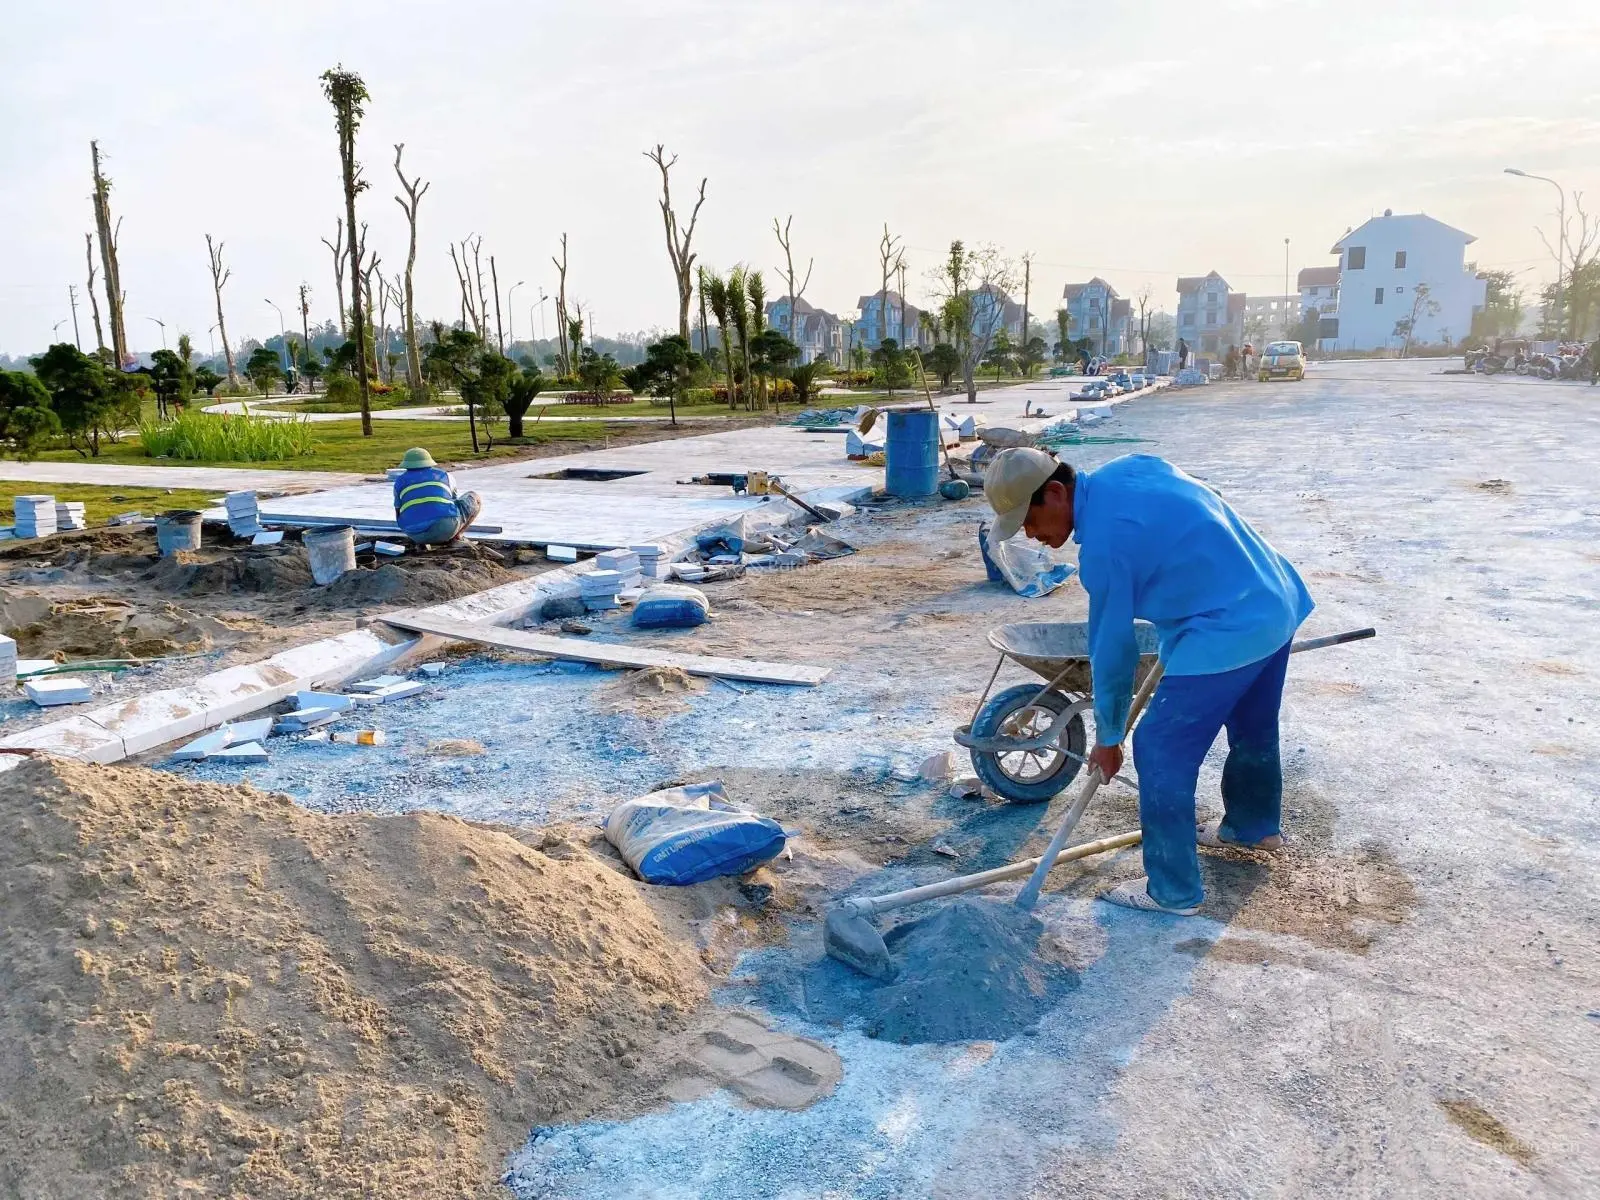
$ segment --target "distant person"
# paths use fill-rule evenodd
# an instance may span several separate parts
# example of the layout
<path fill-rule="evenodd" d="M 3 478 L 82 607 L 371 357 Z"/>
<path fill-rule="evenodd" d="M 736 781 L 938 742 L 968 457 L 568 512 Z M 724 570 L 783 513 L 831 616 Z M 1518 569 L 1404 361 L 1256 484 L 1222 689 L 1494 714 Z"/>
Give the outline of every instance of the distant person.
<path fill-rule="evenodd" d="M 1241 378 L 1250 379 L 1252 372 L 1252 365 L 1255 355 L 1252 343 L 1246 342 L 1241 353 Z"/>
<path fill-rule="evenodd" d="M 1600 378 L 1600 337 L 1589 345 L 1589 361 L 1591 377 L 1590 382 L 1593 387 Z"/>
<path fill-rule="evenodd" d="M 1239 377 L 1240 371 L 1240 353 L 1236 347 L 1230 344 L 1224 356 L 1224 377 L 1230 379 L 1235 379 Z"/>
<path fill-rule="evenodd" d="M 424 448 L 412 448 L 405 453 L 400 464 L 402 471 L 394 480 L 393 493 L 396 518 L 402 532 L 416 545 L 447 544 L 461 537 L 481 511 L 481 497 L 473 491 L 458 495 L 451 475 L 437 466 L 429 451 Z"/>
<path fill-rule="evenodd" d="M 1088 350 L 1080 347 L 1078 354 L 1078 359 L 1081 373 L 1085 376 L 1091 375 L 1091 357 Z"/>
<path fill-rule="evenodd" d="M 1189 364 L 1190 350 L 1186 341 L 1180 337 L 1177 344 L 1178 361 L 1180 370 L 1186 369 Z"/>

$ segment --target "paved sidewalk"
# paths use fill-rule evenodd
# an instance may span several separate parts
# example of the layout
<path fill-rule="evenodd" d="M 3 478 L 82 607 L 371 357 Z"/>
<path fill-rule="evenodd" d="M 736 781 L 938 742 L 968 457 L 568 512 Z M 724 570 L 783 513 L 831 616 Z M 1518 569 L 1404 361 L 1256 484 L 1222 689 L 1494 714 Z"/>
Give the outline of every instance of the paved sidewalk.
<path fill-rule="evenodd" d="M 60 484 L 201 489 L 213 488 L 220 492 L 250 489 L 275 491 L 293 488 L 332 488 L 359 483 L 370 477 L 353 473 L 275 470 L 251 468 L 108 464 L 89 462 L 20 462 L 0 461 L 0 480 Z"/>

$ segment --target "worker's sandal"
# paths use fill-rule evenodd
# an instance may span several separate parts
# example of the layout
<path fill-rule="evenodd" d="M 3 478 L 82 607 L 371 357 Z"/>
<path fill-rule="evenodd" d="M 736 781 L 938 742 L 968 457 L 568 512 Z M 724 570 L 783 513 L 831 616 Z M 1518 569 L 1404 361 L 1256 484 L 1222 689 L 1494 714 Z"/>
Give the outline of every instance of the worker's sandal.
<path fill-rule="evenodd" d="M 1284 837 L 1280 834 L 1270 836 L 1254 843 L 1246 843 L 1224 838 L 1220 835 L 1221 818 L 1198 825 L 1196 835 L 1198 844 L 1214 848 L 1230 847 L 1270 852 L 1282 849 L 1285 843 Z"/>
<path fill-rule="evenodd" d="M 1171 915 L 1192 916 L 1199 912 L 1199 905 L 1177 908 L 1162 906 L 1148 894 L 1148 877 L 1142 877 L 1119 885 L 1100 896 L 1101 900 L 1124 907 L 1143 911 L 1163 913 Z"/>

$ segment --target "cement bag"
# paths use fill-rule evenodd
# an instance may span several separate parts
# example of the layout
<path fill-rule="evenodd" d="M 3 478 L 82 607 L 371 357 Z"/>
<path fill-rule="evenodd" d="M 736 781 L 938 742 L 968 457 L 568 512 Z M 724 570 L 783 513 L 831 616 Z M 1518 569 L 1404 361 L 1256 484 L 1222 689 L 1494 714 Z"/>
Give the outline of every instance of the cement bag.
<path fill-rule="evenodd" d="M 640 628 L 691 628 L 701 625 L 708 619 L 709 603 L 704 593 L 695 588 L 683 585 L 661 584 L 646 589 L 635 604 L 632 615 L 633 624 Z"/>
<path fill-rule="evenodd" d="M 649 883 L 670 886 L 690 885 L 721 876 L 742 874 L 777 856 L 785 846 L 785 835 L 779 823 L 731 805 L 720 780 L 659 791 L 622 803 L 606 818 L 605 835 L 640 878 Z"/>
<path fill-rule="evenodd" d="M 1034 598 L 1046 595 L 1062 586 L 1076 571 L 1076 567 L 1059 559 L 1050 548 L 1020 536 L 1004 541 L 994 541 L 988 522 L 979 525 L 978 538 L 981 553 L 990 582 L 1005 582 L 1019 595 Z"/>

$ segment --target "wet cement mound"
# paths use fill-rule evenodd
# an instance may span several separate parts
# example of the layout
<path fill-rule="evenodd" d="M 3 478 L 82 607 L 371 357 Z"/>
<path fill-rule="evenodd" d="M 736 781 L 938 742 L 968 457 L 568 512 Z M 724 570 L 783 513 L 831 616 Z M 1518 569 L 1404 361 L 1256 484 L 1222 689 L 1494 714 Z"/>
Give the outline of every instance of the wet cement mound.
<path fill-rule="evenodd" d="M 872 1036 L 903 1043 L 1000 1040 L 1030 1028 L 1066 993 L 1078 985 L 1077 973 L 1059 959 L 1041 921 L 1010 903 L 967 898 L 952 900 L 931 916 L 895 927 L 884 936 L 897 971 L 894 981 L 867 994 L 865 1032 Z"/>
<path fill-rule="evenodd" d="M 856 1028 L 871 1037 L 908 1044 L 1003 1040 L 1031 1030 L 1080 980 L 1061 947 L 1036 918 L 1003 901 L 963 898 L 944 902 L 927 916 L 884 930 L 896 976 L 887 982 L 874 980 L 827 956 L 800 962 L 788 947 L 754 953 L 741 963 L 743 999 L 776 1012 L 791 1013 L 815 1025 L 843 1029 Z"/>

